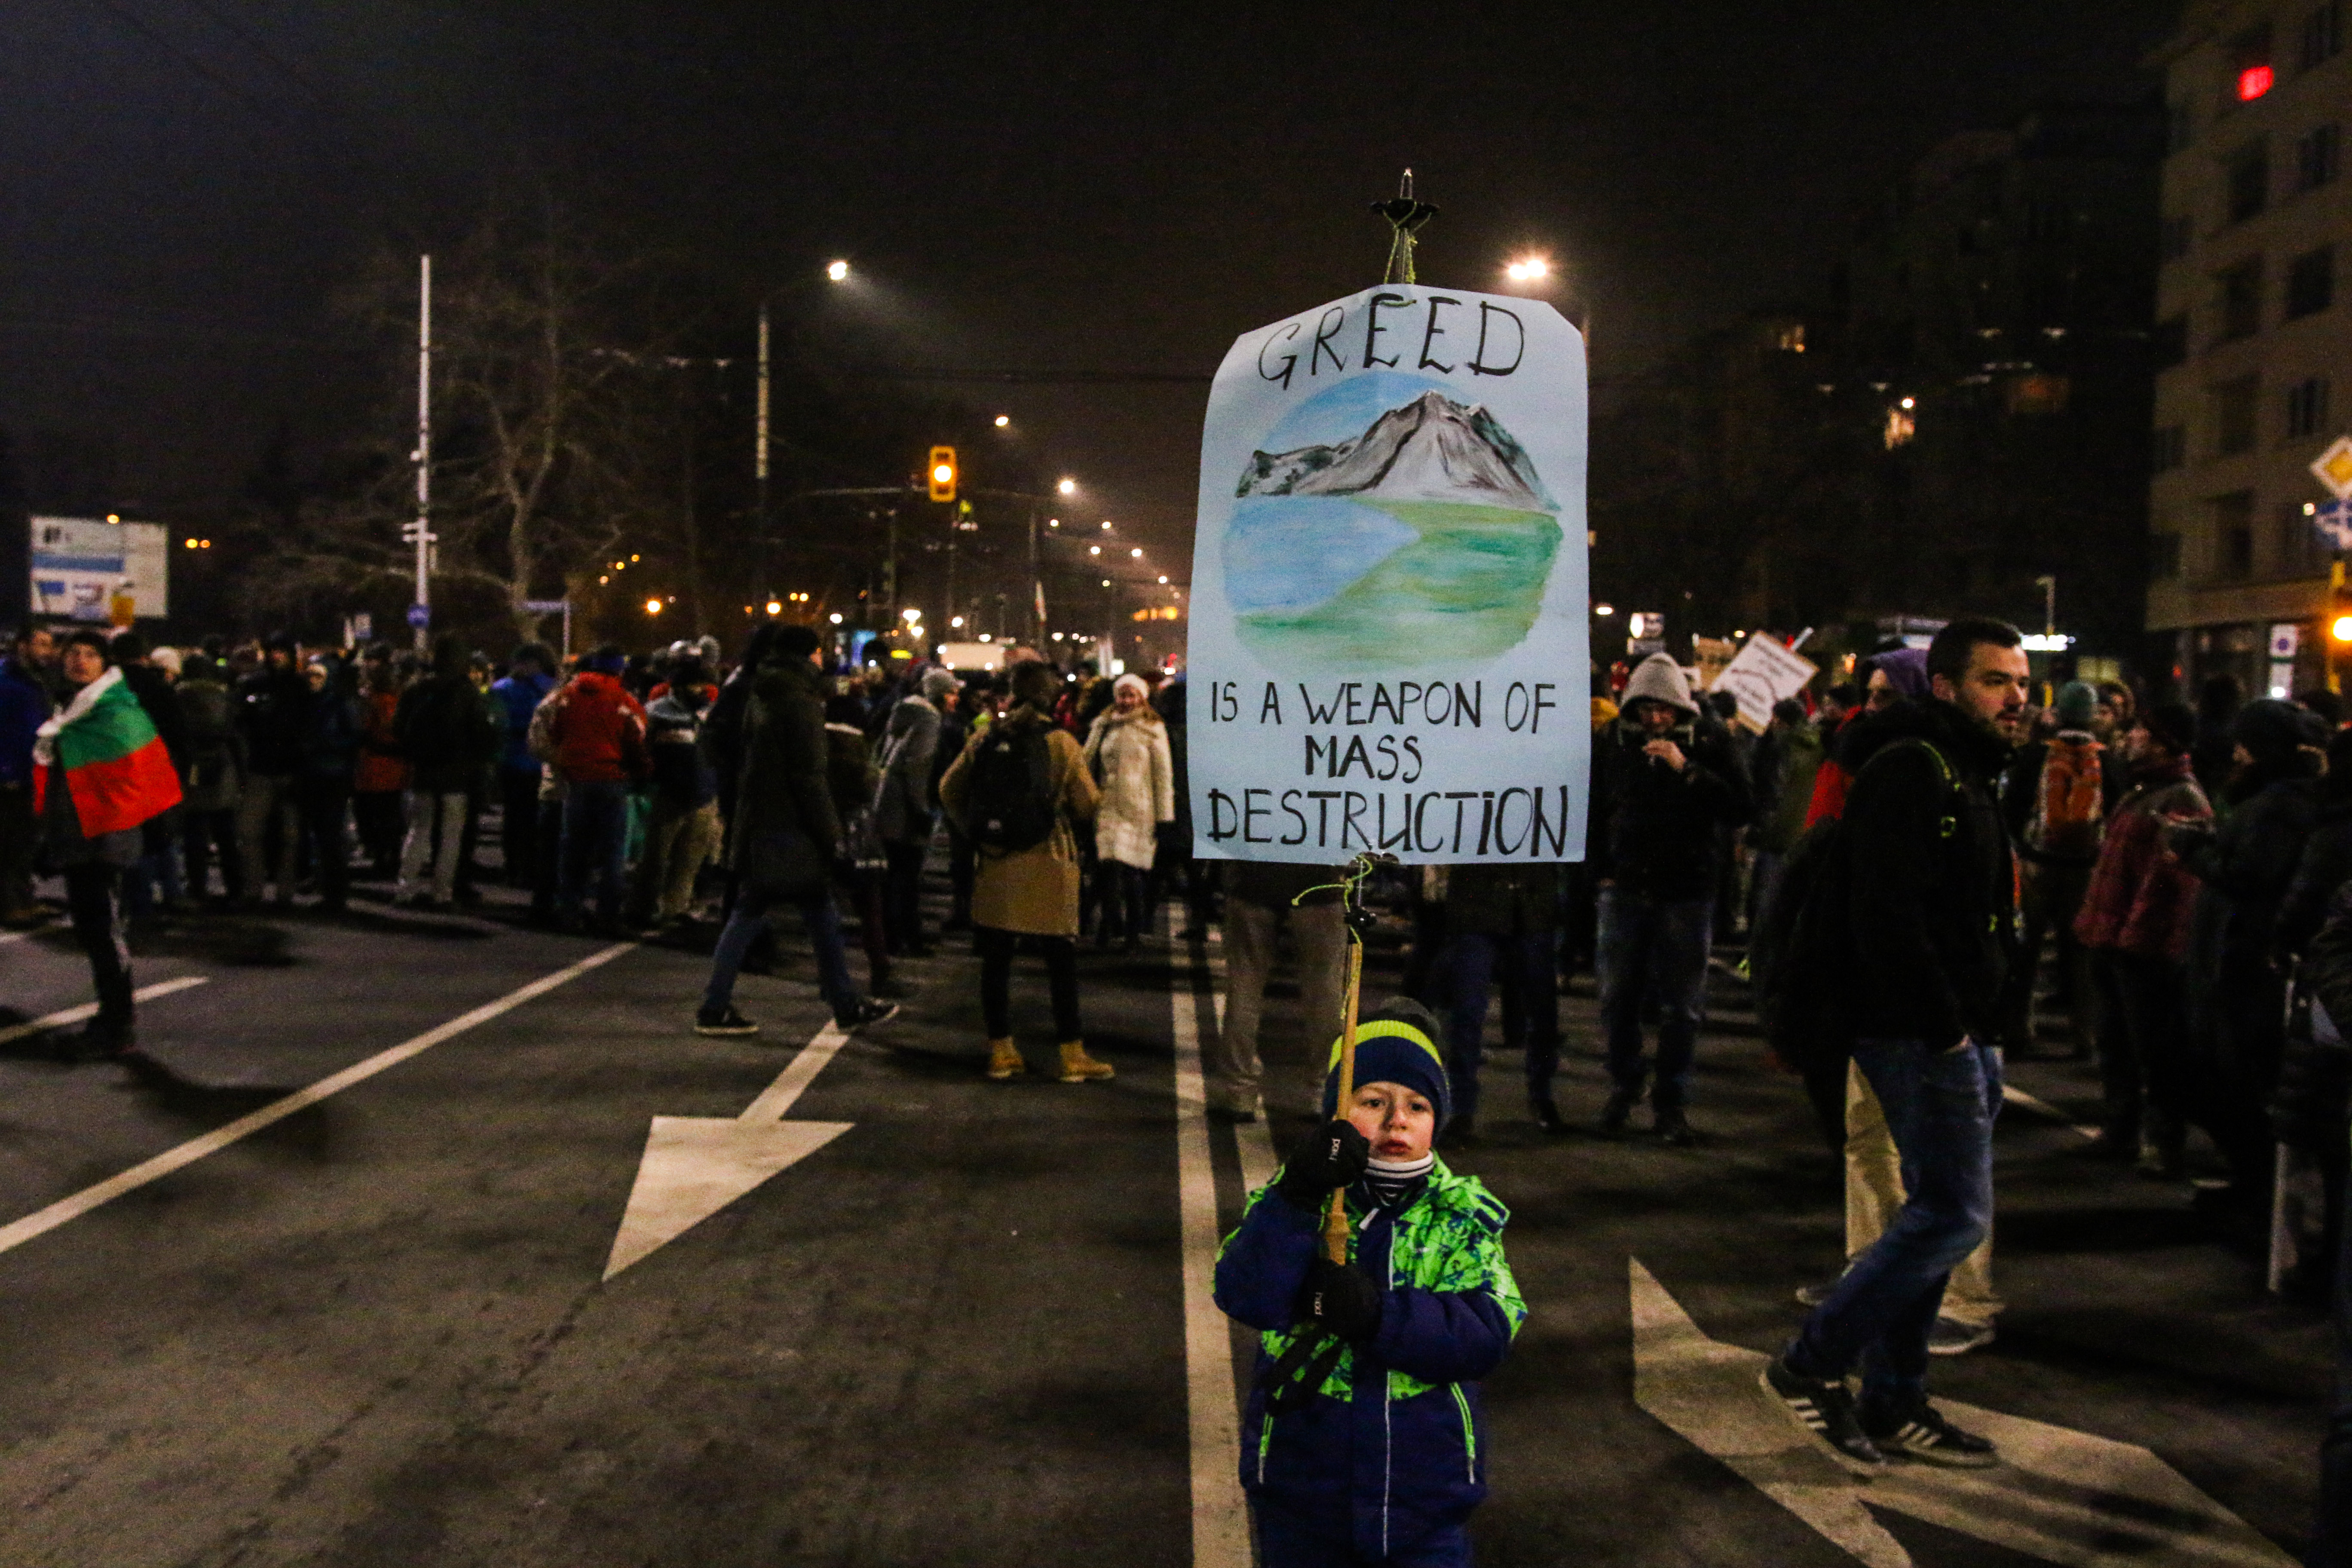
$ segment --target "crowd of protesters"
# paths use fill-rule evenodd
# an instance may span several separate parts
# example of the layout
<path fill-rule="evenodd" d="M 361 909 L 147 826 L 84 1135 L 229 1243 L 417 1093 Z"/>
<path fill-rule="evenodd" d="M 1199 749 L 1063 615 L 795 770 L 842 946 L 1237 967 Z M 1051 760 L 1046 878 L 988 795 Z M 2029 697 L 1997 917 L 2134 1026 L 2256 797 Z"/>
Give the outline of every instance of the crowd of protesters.
<path fill-rule="evenodd" d="M 1753 729 L 1664 654 L 1594 681 L 1591 824 L 1582 864 L 1423 868 L 1380 874 L 1407 953 L 1390 1023 L 1399 1079 L 1327 1152 L 1300 1206 L 1406 1163 L 1443 1186 L 1431 1150 L 1477 1142 L 1486 1014 L 1499 1001 L 1501 1045 L 1521 1054 L 1528 1115 L 1548 1133 L 1571 1125 L 1555 1099 L 1560 986 L 1590 965 L 1609 1088 L 1588 1124 L 1624 1138 L 1646 1100 L 1651 1136 L 1691 1145 L 1693 1072 L 1712 978 L 1737 973 L 1846 1173 L 1848 1268 L 1801 1293 L 1811 1316 L 1764 1382 L 1792 1418 L 1845 1465 L 1992 1463 L 1991 1446 L 1940 1416 L 1926 1397 L 1927 1358 L 1988 1343 L 1997 1324 L 1990 1148 L 2007 1061 L 2045 1053 L 2096 1063 L 2103 1100 L 2087 1153 L 2179 1188 L 2231 1241 L 2270 1254 L 2273 1288 L 2324 1298 L 2342 1255 L 2352 1007 L 2352 731 L 2331 693 L 2245 700 L 2225 677 L 2207 681 L 2193 710 L 2113 682 L 2035 688 L 2013 628 L 1962 620 L 1924 647 L 1887 647 Z M 441 910 L 479 903 L 493 875 L 525 893 L 531 919 L 607 937 L 705 930 L 714 952 L 698 1031 L 756 1034 L 733 1000 L 739 973 L 770 964 L 774 915 L 797 914 L 836 1026 L 854 1030 L 895 1012 L 893 963 L 965 932 L 977 956 L 989 1079 L 1033 1070 L 1013 1026 L 1013 979 L 1024 951 L 1043 961 L 1055 1038 L 1045 1075 L 1077 1084 L 1114 1076 L 1084 1044 L 1081 947 L 1133 952 L 1151 939 L 1171 894 L 1185 934 L 1223 922 L 1228 1005 L 1204 1060 L 1210 1112 L 1244 1121 L 1265 1106 L 1335 1117 L 1323 1041 L 1338 1023 L 1345 939 L 1336 867 L 1204 864 L 1189 857 L 1183 679 L 1062 668 L 1020 651 L 1001 670 L 957 673 L 919 659 L 833 668 L 815 628 L 766 624 L 730 663 L 712 638 L 635 656 L 607 646 L 568 662 L 528 642 L 497 661 L 444 636 L 429 650 L 304 648 L 291 637 L 173 650 L 130 631 L 27 630 L 0 660 L 0 922 L 46 921 L 36 879 L 59 875 L 101 1004 L 72 1054 L 117 1056 L 134 1043 L 125 921 L 298 904 L 340 911 L 362 883 L 394 904 Z M 1310 1069 L 1296 1085 L 1261 1085 L 1262 1004 L 1286 930 L 1295 951 Z M 137 752 L 169 763 L 128 828 L 95 788 L 41 788 Z M 2330 1441 L 2330 1499 L 2351 1491 L 2351 1416 Z M 922 896 L 928 861 L 943 844 L 949 901 L 936 930 Z M 1361 1300 L 1332 1306 L 1339 1329 L 1379 1319 Z M 1309 1229 L 1273 1209 L 1288 1256 Z"/>

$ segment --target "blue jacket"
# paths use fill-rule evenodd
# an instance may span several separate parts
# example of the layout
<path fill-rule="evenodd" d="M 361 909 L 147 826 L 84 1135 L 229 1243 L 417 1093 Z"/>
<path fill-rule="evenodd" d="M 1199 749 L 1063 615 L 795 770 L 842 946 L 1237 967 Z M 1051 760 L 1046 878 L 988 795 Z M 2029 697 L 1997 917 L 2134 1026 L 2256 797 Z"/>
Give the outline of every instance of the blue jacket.
<path fill-rule="evenodd" d="M 1439 1162 L 1421 1191 L 1396 1210 L 1371 1207 L 1361 1186 L 1350 1191 L 1351 1260 L 1383 1286 L 1381 1326 L 1372 1340 L 1344 1352 L 1318 1392 L 1302 1406 L 1275 1416 L 1265 1410 L 1265 1373 L 1289 1345 L 1298 1294 L 1321 1244 L 1321 1215 L 1302 1211 L 1268 1185 L 1253 1195 L 1242 1224 L 1220 1250 L 1214 1298 L 1225 1313 L 1262 1331 L 1259 1364 L 1244 1418 L 1241 1479 L 1247 1492 L 1349 1531 L 1355 1553 L 1372 1561 L 1402 1554 L 1433 1532 L 1460 1524 L 1486 1493 L 1486 1466 L 1478 1384 L 1501 1362 L 1526 1314 L 1500 1244 L 1507 1212 L 1475 1177 L 1454 1176 Z"/>
<path fill-rule="evenodd" d="M 29 787 L 33 777 L 32 750 L 37 731 L 51 712 L 52 705 L 47 688 L 13 657 L 0 660 L 0 786 Z"/>
<path fill-rule="evenodd" d="M 511 675 L 494 682 L 488 690 L 502 707 L 505 716 L 505 741 L 499 762 L 502 770 L 538 773 L 541 764 L 528 752 L 527 738 L 531 716 L 555 685 L 551 678 L 542 674 L 526 678 Z"/>

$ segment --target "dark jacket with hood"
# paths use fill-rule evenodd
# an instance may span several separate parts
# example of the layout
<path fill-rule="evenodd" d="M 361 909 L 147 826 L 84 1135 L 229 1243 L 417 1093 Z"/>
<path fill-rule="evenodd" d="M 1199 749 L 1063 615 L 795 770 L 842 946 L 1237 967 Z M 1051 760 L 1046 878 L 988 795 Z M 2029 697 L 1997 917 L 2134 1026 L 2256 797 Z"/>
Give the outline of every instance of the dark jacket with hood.
<path fill-rule="evenodd" d="M 1854 773 L 1843 812 L 1854 962 L 1852 1014 L 1856 1038 L 1912 1039 L 1943 1050 L 1967 1037 L 1994 1043 L 2016 933 L 2014 867 L 1994 789 L 2010 750 L 2005 741 L 1952 704 L 1931 699 L 1904 700 L 1853 726 L 1841 736 L 1842 759 Z"/>
<path fill-rule="evenodd" d="M 248 772 L 255 776 L 289 778 L 299 772 L 310 694 L 305 677 L 298 668 L 267 663 L 238 680 L 236 691 Z M 288 645 L 273 644 L 271 652 L 288 650 Z"/>
<path fill-rule="evenodd" d="M 403 753 L 411 766 L 411 788 L 422 794 L 463 794 L 474 788 L 497 751 L 500 736 L 469 676 L 464 649 L 455 637 L 443 637 L 435 644 L 431 674 L 415 682 L 401 695 L 394 726 Z"/>
<path fill-rule="evenodd" d="M 794 891 L 820 887 L 841 831 L 828 784 L 828 749 L 824 733 L 824 678 L 814 666 L 800 660 L 782 660 L 761 667 L 752 681 L 742 732 L 741 763 L 730 828 L 729 862 L 751 886 Z"/>
<path fill-rule="evenodd" d="M 2320 810 L 2317 748 L 2326 736 L 2319 720 L 2284 701 L 2264 698 L 2240 710 L 2232 733 L 2255 760 L 2224 792 L 2229 808 L 2214 830 L 2175 829 L 2171 840 L 2183 866 L 2202 881 L 2191 948 L 2191 971 L 2210 983 L 2267 967 L 2275 946 L 2279 918 Z"/>
<path fill-rule="evenodd" d="M 1679 902 L 1711 898 L 1716 886 L 1721 827 L 1746 822 L 1753 812 L 1749 785 L 1721 722 L 1698 711 L 1682 689 L 1682 674 L 1662 655 L 1644 661 L 1626 689 L 1627 712 L 1596 735 L 1587 858 L 1593 879 L 1612 880 L 1628 891 Z M 1644 698 L 1666 702 L 1679 710 L 1680 721 L 1663 738 L 1648 735 L 1633 714 L 1633 703 Z M 1686 763 L 1679 772 L 1643 752 L 1653 738 L 1671 740 L 1682 750 Z M 1654 672 L 1663 659 L 1669 682 Z"/>

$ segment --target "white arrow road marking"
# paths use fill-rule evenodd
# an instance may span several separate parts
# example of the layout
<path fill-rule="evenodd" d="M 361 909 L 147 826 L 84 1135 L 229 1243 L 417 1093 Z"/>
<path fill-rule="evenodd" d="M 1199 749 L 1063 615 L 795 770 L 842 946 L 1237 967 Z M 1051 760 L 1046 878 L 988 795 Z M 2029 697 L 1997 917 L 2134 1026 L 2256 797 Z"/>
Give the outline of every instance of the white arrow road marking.
<path fill-rule="evenodd" d="M 829 1022 L 794 1058 L 772 1084 L 736 1118 L 654 1117 L 635 1183 L 603 1277 L 606 1281 L 844 1132 L 854 1123 L 784 1122 L 782 1118 L 849 1037 Z"/>
<path fill-rule="evenodd" d="M 2006 1104 L 2050 1121 L 2067 1126 L 2086 1139 L 2095 1139 L 2100 1136 L 2100 1129 L 2093 1125 L 2073 1123 L 2064 1112 L 2013 1085 L 2004 1084 L 2003 1098 Z"/>
<path fill-rule="evenodd" d="M 2131 1563 L 2136 1568 L 2294 1568 L 2294 1560 L 2145 1448 L 1948 1401 L 1937 1402 L 1958 1423 L 1998 1443 L 2005 1463 L 1996 1469 L 1962 1471 L 1897 1461 L 1867 1483 L 1846 1476 L 1769 1404 L 1756 1384 L 1767 1356 L 1707 1337 L 1637 1258 L 1629 1260 L 1637 1405 L 1871 1568 L 1911 1568 L 1909 1553 L 1874 1519 L 1865 1502 L 2071 1568 Z"/>
<path fill-rule="evenodd" d="M 0 1228 L 0 1253 L 15 1248 L 121 1195 L 157 1180 L 543 994 L 635 948 L 635 941 L 614 944 L 269 1104 Z M 141 997 L 204 982 L 203 977 L 186 977 L 137 993 Z"/>
<path fill-rule="evenodd" d="M 96 1016 L 99 1005 L 93 1002 L 65 1009 L 0 1029 L 0 1045 L 49 1029 L 84 1021 Z M 144 1002 L 207 984 L 209 976 L 194 975 L 180 977 L 138 989 L 133 994 L 134 1002 Z"/>

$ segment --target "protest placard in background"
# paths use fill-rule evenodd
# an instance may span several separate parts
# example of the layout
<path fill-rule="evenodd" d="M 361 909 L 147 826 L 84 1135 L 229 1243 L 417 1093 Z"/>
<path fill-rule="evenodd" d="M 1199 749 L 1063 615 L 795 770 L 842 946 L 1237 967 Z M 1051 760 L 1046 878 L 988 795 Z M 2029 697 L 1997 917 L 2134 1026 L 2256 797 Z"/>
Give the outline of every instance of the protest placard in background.
<path fill-rule="evenodd" d="M 1773 703 L 1801 692 L 1817 671 L 1817 667 L 1773 637 L 1759 634 L 1749 638 L 1715 680 L 1710 689 L 1731 691 L 1738 703 L 1738 722 L 1759 734 L 1769 725 Z"/>
<path fill-rule="evenodd" d="M 1187 658 L 1194 853 L 1211 858 L 1330 864 L 1368 849 L 1425 864 L 1582 858 L 1590 748 L 1586 544 L 1586 363 L 1581 336 L 1548 304 L 1522 298 L 1392 284 L 1308 310 L 1239 338 L 1215 376 L 1205 424 Z"/>

